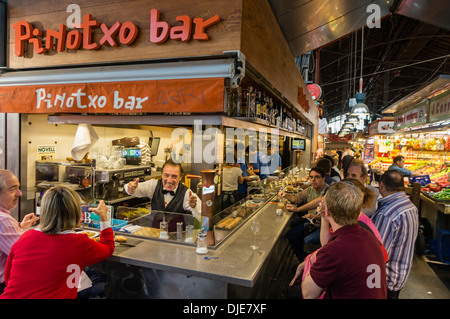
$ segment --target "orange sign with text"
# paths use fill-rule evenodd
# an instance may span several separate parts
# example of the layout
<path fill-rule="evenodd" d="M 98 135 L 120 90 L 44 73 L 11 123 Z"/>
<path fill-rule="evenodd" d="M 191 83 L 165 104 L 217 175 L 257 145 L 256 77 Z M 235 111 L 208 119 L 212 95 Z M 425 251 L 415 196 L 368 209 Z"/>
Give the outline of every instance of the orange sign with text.
<path fill-rule="evenodd" d="M 84 14 L 83 21 L 72 30 L 68 30 L 65 24 L 60 24 L 58 30 L 49 29 L 43 30 L 33 26 L 31 23 L 24 20 L 16 22 L 12 26 L 14 30 L 14 44 L 15 48 L 14 52 L 17 57 L 24 57 L 25 49 L 28 43 L 32 44 L 36 54 L 43 54 L 53 49 L 59 52 L 63 52 L 67 49 L 74 50 L 84 49 L 85 50 L 96 50 L 105 45 L 116 47 L 120 44 L 123 45 L 129 45 L 133 44 L 137 37 L 139 31 L 137 26 L 132 22 L 128 21 L 121 23 L 117 21 L 109 27 L 105 23 L 101 23 L 94 19 L 91 14 Z M 161 44 L 165 42 L 169 39 L 187 42 L 191 40 L 191 33 L 194 40 L 210 40 L 206 30 L 220 21 L 220 17 L 215 15 L 205 21 L 203 18 L 192 18 L 187 15 L 180 15 L 175 18 L 181 25 L 172 26 L 168 23 L 160 19 L 160 12 L 156 9 L 151 9 L 150 14 L 150 32 L 149 41 L 156 44 Z M 93 40 L 93 33 L 97 32 L 96 28 L 100 28 L 102 36 L 98 43 Z"/>
<path fill-rule="evenodd" d="M 204 113 L 223 112 L 224 106 L 224 78 L 161 80 L 93 83 L 44 85 L 34 86 L 13 86 L 0 88 L 0 113 L 180 113 Z"/>

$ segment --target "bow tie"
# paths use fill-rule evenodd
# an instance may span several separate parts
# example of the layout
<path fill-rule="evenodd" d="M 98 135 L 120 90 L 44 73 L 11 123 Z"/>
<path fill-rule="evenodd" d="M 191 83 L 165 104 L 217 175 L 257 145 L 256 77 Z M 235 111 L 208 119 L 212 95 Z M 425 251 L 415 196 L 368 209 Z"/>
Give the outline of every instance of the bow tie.
<path fill-rule="evenodd" d="M 175 196 L 175 192 L 173 191 L 171 191 L 165 190 L 164 189 L 162 190 L 163 194 L 169 194 L 173 196 Z"/>

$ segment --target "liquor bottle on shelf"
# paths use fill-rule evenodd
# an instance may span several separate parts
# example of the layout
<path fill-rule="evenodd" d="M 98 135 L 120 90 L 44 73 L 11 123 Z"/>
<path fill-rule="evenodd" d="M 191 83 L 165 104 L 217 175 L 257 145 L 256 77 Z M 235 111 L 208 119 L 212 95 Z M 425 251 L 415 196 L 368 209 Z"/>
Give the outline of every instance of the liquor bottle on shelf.
<path fill-rule="evenodd" d="M 235 93 L 234 89 L 230 88 L 227 88 L 227 105 L 226 112 L 228 116 L 233 116 L 236 107 L 235 105 L 235 101 L 234 97 Z"/>
<path fill-rule="evenodd" d="M 256 117 L 256 93 L 254 88 L 250 86 L 249 88 L 248 95 L 248 103 L 249 117 L 252 118 Z"/>
<path fill-rule="evenodd" d="M 248 105 L 249 99 L 248 95 L 249 95 L 247 90 L 243 89 L 241 91 L 240 103 L 239 114 L 240 117 L 245 117 L 249 116 L 248 111 Z"/>
<path fill-rule="evenodd" d="M 239 116 L 241 111 L 241 100 L 242 102 L 241 95 L 241 89 L 242 88 L 238 87 L 235 92 L 234 99 L 235 105 L 235 109 L 233 115 L 235 117 Z"/>
<path fill-rule="evenodd" d="M 256 118 L 261 118 L 261 91 L 258 90 L 256 93 Z"/>
<path fill-rule="evenodd" d="M 282 104 L 278 104 L 277 106 L 278 110 L 277 122 L 276 125 L 280 128 L 282 128 L 282 121 L 283 111 Z"/>
<path fill-rule="evenodd" d="M 261 92 L 261 119 L 266 120 L 267 120 L 267 98 L 265 94 L 265 92 Z"/>
<path fill-rule="evenodd" d="M 276 125 L 276 116 L 277 110 L 274 105 L 273 100 L 271 97 L 269 100 L 269 107 L 270 111 L 269 120 L 271 125 Z"/>

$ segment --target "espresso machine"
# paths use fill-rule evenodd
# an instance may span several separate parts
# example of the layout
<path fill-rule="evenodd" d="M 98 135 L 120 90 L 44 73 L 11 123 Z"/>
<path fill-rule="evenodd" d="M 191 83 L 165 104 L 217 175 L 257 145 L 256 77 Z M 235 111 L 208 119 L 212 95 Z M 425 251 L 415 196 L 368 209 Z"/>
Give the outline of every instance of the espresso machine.
<path fill-rule="evenodd" d="M 123 201 L 119 199 L 125 200 L 128 195 L 124 190 L 124 185 L 139 177 L 140 181 L 144 181 L 145 176 L 151 176 L 151 166 L 135 165 L 125 165 L 124 167 L 115 169 L 96 169 L 94 174 L 94 198 L 98 200 L 113 201 Z"/>

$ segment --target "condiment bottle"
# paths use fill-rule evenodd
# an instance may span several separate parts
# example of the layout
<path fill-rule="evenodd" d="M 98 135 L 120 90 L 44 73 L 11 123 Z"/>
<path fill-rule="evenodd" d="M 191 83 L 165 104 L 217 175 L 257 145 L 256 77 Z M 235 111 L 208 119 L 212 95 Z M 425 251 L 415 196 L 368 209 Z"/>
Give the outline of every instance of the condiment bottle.
<path fill-rule="evenodd" d="M 196 253 L 201 254 L 207 254 L 208 251 L 207 246 L 207 236 L 206 232 L 202 229 L 202 230 L 198 235 L 197 246 Z"/>
<path fill-rule="evenodd" d="M 160 234 L 159 238 L 163 239 L 167 239 L 169 238 L 168 231 L 168 224 L 164 215 L 162 223 L 161 221 L 160 224 Z"/>

